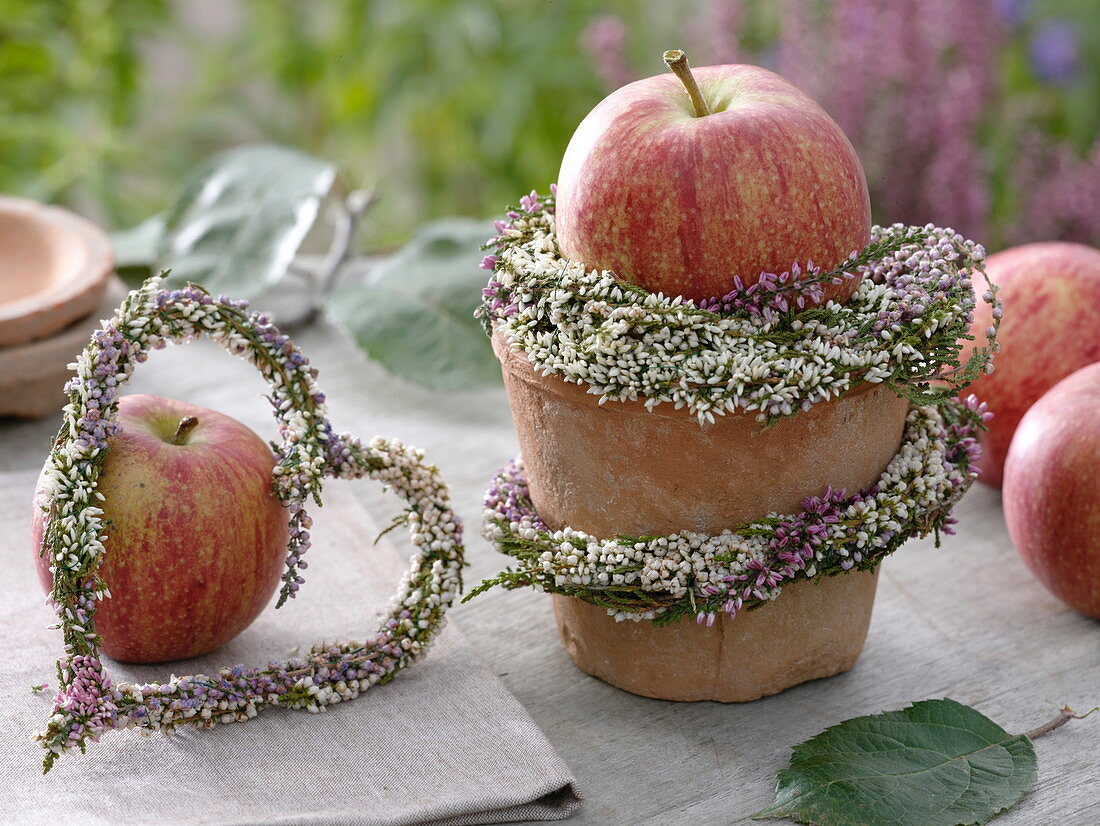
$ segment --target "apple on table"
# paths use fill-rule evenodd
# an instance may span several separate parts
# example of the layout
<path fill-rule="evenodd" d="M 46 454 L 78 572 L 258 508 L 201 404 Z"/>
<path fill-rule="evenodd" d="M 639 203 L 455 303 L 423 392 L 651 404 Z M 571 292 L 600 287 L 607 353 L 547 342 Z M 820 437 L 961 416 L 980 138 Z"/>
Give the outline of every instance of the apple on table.
<path fill-rule="evenodd" d="M 1050 591 L 1077 611 L 1100 620 L 1100 362 L 1074 372 L 1042 396 L 1023 416 L 1010 446 L 1004 468 L 1003 506 L 1009 533 L 1028 567 Z"/>
<path fill-rule="evenodd" d="M 667 74 L 636 81 L 611 93 L 583 119 L 566 149 L 557 181 L 555 229 L 561 254 L 592 269 L 607 269 L 647 290 L 696 300 L 722 296 L 733 290 L 735 274 L 748 287 L 762 274 L 789 272 L 795 262 L 831 269 L 870 241 L 871 214 L 865 175 L 855 151 L 841 129 L 819 105 L 779 75 L 752 65 L 717 65 L 690 70 L 683 52 L 672 50 L 664 58 L 677 77 Z M 825 288 L 823 299 L 847 300 L 858 286 L 858 276 Z"/>
<path fill-rule="evenodd" d="M 110 438 L 97 489 L 104 495 L 105 555 L 100 571 L 112 595 L 98 603 L 93 624 L 102 638 L 102 653 L 123 662 L 158 662 L 196 657 L 223 645 L 247 627 L 265 607 L 277 587 L 287 552 L 288 513 L 273 492 L 274 457 L 269 446 L 251 429 L 229 416 L 196 405 L 149 395 L 127 395 L 120 398 L 117 420 L 122 430 Z M 36 553 L 41 546 L 47 512 L 36 506 L 32 529 Z M 49 558 L 37 554 L 38 578 L 48 593 L 52 585 Z M 40 480 L 34 503 L 46 503 Z"/>
<path fill-rule="evenodd" d="M 968 390 L 987 403 L 994 416 L 982 438 L 981 481 L 996 488 L 1002 485 L 1005 460 L 1013 435 L 1026 411 L 1047 391 L 1065 377 L 1084 366 L 1100 360 L 1100 250 L 1082 244 L 1066 242 L 1043 242 L 1014 247 L 988 256 L 985 272 L 998 287 L 1005 314 L 998 335 L 1001 350 L 992 373 L 981 376 Z M 985 341 L 985 331 L 993 323 L 993 306 L 979 301 L 970 331 L 977 341 L 964 343 L 962 360 Z"/>

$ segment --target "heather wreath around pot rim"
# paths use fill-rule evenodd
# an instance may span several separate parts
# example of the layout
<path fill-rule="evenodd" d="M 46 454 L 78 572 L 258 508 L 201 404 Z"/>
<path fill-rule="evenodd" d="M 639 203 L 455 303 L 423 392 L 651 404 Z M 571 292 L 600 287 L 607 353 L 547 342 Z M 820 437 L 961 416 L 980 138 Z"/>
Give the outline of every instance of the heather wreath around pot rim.
<path fill-rule="evenodd" d="M 49 508 L 40 552 L 49 555 L 53 580 L 51 598 L 65 643 L 65 657 L 57 662 L 59 688 L 45 729 L 32 736 L 46 749 L 43 767 L 48 772 L 58 755 L 98 739 L 106 731 L 135 728 L 145 733 L 249 720 L 265 707 L 277 705 L 317 712 L 389 680 L 427 651 L 460 587 L 464 559 L 461 522 L 449 505 L 449 490 L 421 450 L 378 437 L 366 445 L 351 434 L 336 434 L 328 420 L 324 396 L 316 384 L 317 370 L 265 314 L 247 312 L 247 302 L 212 296 L 194 284 L 182 290 L 163 290 L 155 276 L 130 293 L 113 318 L 106 320 L 71 367 L 76 375 L 65 386 L 69 398 L 62 426 L 45 466 L 44 485 Z M 255 667 L 229 666 L 212 675 L 186 675 L 147 684 L 113 683 L 99 655 L 100 639 L 93 626 L 97 602 L 111 595 L 99 573 L 107 537 L 97 480 L 114 432 L 120 389 L 151 350 L 205 336 L 254 365 L 270 385 L 270 399 L 283 443 L 275 445 L 274 492 L 291 514 L 286 567 L 278 605 L 295 596 L 303 579 L 312 522 L 304 507 L 311 498 L 319 505 L 323 479 L 371 477 L 399 494 L 408 505 L 390 527 L 407 526 L 416 552 L 375 632 L 363 642 L 320 644 L 305 656 Z"/>
<path fill-rule="evenodd" d="M 763 273 L 748 287 L 735 275 L 731 293 L 699 302 L 652 292 L 559 256 L 554 231 L 554 199 L 532 192 L 495 224 L 498 234 L 485 245 L 492 250 L 480 264 L 492 272 L 477 313 L 489 335 L 496 328 L 510 347 L 524 353 L 536 371 L 584 386 L 603 401 L 643 400 L 649 409 L 668 401 L 708 421 L 729 411 L 756 411 L 767 424 L 844 393 L 861 382 L 884 383 L 915 404 L 930 404 L 954 397 L 985 370 L 991 370 L 1002 308 L 984 272 L 985 249 L 950 229 L 932 227 L 874 227 L 870 244 L 830 271 L 798 261 L 784 274 Z M 977 270 L 989 286 L 981 298 L 994 306 L 993 324 L 986 332 L 987 345 L 976 348 L 965 364 L 958 364 L 962 340 L 967 339 L 975 303 L 971 272 Z M 849 301 L 801 309 L 808 302 L 820 301 L 824 285 L 859 274 L 864 277 Z"/>
<path fill-rule="evenodd" d="M 494 586 L 533 588 L 580 598 L 618 618 L 670 622 L 689 615 L 710 625 L 723 612 L 730 616 L 777 598 L 785 582 L 872 568 L 910 537 L 951 530 L 950 508 L 977 477 L 978 432 L 990 415 L 973 395 L 961 403 L 955 397 L 983 371 L 991 371 L 1002 308 L 984 270 L 985 249 L 951 230 L 934 227 L 873 227 L 871 243 L 831 271 L 798 261 L 785 273 L 764 273 L 749 286 L 735 276 L 730 294 L 699 302 L 656 294 L 559 256 L 554 234 L 553 187 L 548 197 L 532 191 L 499 222 L 481 266 L 492 271 L 478 314 L 489 335 L 496 330 L 510 347 L 523 353 L 537 372 L 583 386 L 603 402 L 644 400 L 647 409 L 668 402 L 707 423 L 726 413 L 755 411 L 764 427 L 865 383 L 884 383 L 911 403 L 901 448 L 875 484 L 853 495 L 829 489 L 804 501 L 801 513 L 768 516 L 712 536 L 688 531 L 666 536 L 596 538 L 571 528 L 551 532 L 534 511 L 519 458 L 501 470 L 485 495 L 484 536 L 522 564 L 482 583 L 466 600 Z M 971 275 L 977 270 L 987 282 L 981 299 L 993 305 L 993 325 L 965 365 L 958 362 L 976 304 Z M 850 301 L 821 303 L 823 284 L 864 275 Z"/>

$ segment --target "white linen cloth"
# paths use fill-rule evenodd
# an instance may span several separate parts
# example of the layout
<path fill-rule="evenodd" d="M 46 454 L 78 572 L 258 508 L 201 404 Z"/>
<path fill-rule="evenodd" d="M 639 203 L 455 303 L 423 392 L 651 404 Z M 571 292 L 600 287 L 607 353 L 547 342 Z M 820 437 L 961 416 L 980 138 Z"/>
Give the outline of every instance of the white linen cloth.
<path fill-rule="evenodd" d="M 35 574 L 29 531 L 34 472 L 0 473 L 0 522 L 6 529 L 0 602 L 0 645 L 4 651 L 0 687 L 0 822 L 27 824 L 345 824 L 389 826 L 399 824 L 477 824 L 567 818 L 581 803 L 570 771 L 523 708 L 452 625 L 443 631 L 426 657 L 386 684 L 319 714 L 276 708 L 262 710 L 256 719 L 210 729 L 144 737 L 134 731 L 108 732 L 84 754 L 73 752 L 60 757 L 48 775 L 41 776 L 42 748 L 27 737 L 45 724 L 56 688 L 55 661 L 61 653 L 61 638 Z M 373 546 L 378 529 L 344 483 L 330 483 L 324 491 L 325 507 L 315 510 L 310 563 L 299 597 L 276 611 L 271 606 L 242 634 L 215 653 L 189 661 L 155 666 L 127 666 L 105 660 L 113 680 L 150 681 L 184 673 L 214 673 L 219 667 L 287 659 L 317 643 L 366 638 L 372 632 L 407 562 L 390 543 L 404 539 L 397 531 Z M 36 694 L 31 687 L 46 681 L 50 686 Z"/>

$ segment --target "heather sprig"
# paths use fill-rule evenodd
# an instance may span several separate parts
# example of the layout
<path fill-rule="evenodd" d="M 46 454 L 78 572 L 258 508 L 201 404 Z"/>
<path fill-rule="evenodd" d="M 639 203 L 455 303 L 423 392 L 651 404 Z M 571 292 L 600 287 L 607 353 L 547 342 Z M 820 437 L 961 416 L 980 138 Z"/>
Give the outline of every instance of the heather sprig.
<path fill-rule="evenodd" d="M 156 276 L 128 295 L 113 319 L 105 321 L 73 365 L 64 420 L 43 474 L 47 516 L 41 552 L 49 558 L 53 584 L 51 599 L 64 637 L 65 658 L 57 663 L 59 692 L 45 729 L 34 737 L 47 750 L 43 769 L 48 771 L 58 755 L 96 740 L 106 731 L 127 728 L 170 731 L 186 723 L 203 727 L 249 719 L 265 706 L 277 705 L 318 711 L 388 680 L 425 653 L 460 588 L 463 557 L 460 521 L 449 506 L 449 491 L 422 451 L 378 438 L 365 445 L 351 434 L 336 434 L 328 421 L 324 395 L 316 385 L 317 372 L 297 347 L 262 314 L 247 314 L 245 302 L 212 296 L 193 284 L 182 290 L 163 291 Z M 100 658 L 94 619 L 97 602 L 111 595 L 99 572 L 104 553 L 103 494 L 97 490 L 99 472 L 115 432 L 119 393 L 138 364 L 145 361 L 150 350 L 206 336 L 253 364 L 269 383 L 271 402 L 282 442 L 275 445 L 274 492 L 291 514 L 287 564 L 278 606 L 295 595 L 301 583 L 312 522 L 304 506 L 310 498 L 319 504 L 323 478 L 372 478 L 395 490 L 408 504 L 401 518 L 417 550 L 378 631 L 364 642 L 315 647 L 307 657 L 257 668 L 229 667 L 214 675 L 174 677 L 166 683 L 114 684 Z"/>
<path fill-rule="evenodd" d="M 820 304 L 824 298 L 824 288 L 829 285 L 838 285 L 866 271 L 875 263 L 908 245 L 922 243 L 928 231 L 918 227 L 910 227 L 896 234 L 877 237 L 861 251 L 854 250 L 844 262 L 828 271 L 814 265 L 812 261 L 807 261 L 804 268 L 795 261 L 789 270 L 779 273 L 761 273 L 755 282 L 746 286 L 739 275 L 733 275 L 734 289 L 722 297 L 706 299 L 695 303 L 700 309 L 722 316 L 743 312 L 772 322 L 781 314 Z"/>
<path fill-rule="evenodd" d="M 665 624 L 689 615 L 709 625 L 722 613 L 730 617 L 776 598 L 788 582 L 872 568 L 911 537 L 951 530 L 950 510 L 977 476 L 976 462 L 981 452 L 975 435 L 990 415 L 972 395 L 966 402 L 947 401 L 910 410 L 901 448 L 872 487 L 852 495 L 830 488 L 805 500 L 799 514 L 773 514 L 715 535 L 684 531 L 664 537 L 642 536 L 595 537 L 568 527 L 552 532 L 539 517 L 532 503 L 520 459 L 507 464 L 486 490 L 483 534 L 502 552 L 516 559 L 519 565 L 481 583 L 466 596 L 467 600 L 497 585 L 510 589 L 525 587 L 572 596 L 605 608 L 615 619 L 648 620 Z"/>

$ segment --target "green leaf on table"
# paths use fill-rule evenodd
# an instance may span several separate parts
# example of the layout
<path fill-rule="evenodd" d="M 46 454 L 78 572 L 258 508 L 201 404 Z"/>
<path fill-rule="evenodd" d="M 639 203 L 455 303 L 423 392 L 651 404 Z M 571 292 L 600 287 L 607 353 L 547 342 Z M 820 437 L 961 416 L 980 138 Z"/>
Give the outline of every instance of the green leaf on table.
<path fill-rule="evenodd" d="M 199 167 L 185 181 L 179 198 L 164 216 L 164 232 L 158 248 L 158 266 L 172 269 L 167 283 L 178 286 L 192 280 L 214 293 L 227 293 L 240 298 L 254 298 L 283 277 L 300 244 L 314 222 L 320 203 L 334 183 L 336 170 L 332 164 L 293 149 L 271 145 L 250 145 L 220 153 Z"/>
<path fill-rule="evenodd" d="M 494 233 L 489 222 L 452 218 L 428 223 L 406 246 L 374 267 L 365 282 L 337 288 L 326 298 L 326 311 L 331 319 L 349 331 L 369 357 L 381 363 L 389 372 L 437 390 L 454 390 L 500 383 L 500 370 L 483 329 L 473 315 L 489 275 L 478 266 L 484 254 L 480 246 Z"/>
<path fill-rule="evenodd" d="M 921 701 L 901 710 L 855 718 L 833 726 L 794 748 L 789 767 L 779 772 L 775 803 L 755 814 L 754 818 L 785 817 L 798 822 L 826 826 L 955 826 L 985 823 L 1020 800 L 1036 779 L 1036 756 L 1031 742 L 1025 735 L 1012 735 L 974 709 L 949 699 Z"/>

